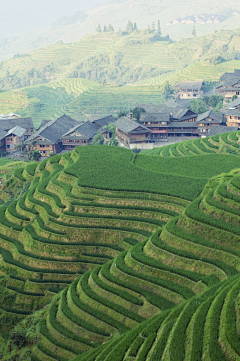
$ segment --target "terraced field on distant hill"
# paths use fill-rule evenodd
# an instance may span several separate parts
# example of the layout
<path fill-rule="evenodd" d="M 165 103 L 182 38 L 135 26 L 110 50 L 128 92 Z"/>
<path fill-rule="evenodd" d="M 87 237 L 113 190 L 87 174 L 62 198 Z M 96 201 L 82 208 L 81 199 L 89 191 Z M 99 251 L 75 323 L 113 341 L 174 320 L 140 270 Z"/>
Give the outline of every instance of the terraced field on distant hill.
<path fill-rule="evenodd" d="M 240 159 L 237 155 L 212 153 L 178 158 L 178 165 L 173 157 L 168 157 L 168 169 L 165 164 L 159 168 L 158 160 L 163 157 L 137 155 L 126 149 L 106 146 L 88 146 L 75 148 L 72 152 L 50 158 L 40 163 L 15 163 L 13 172 L 2 174 L 3 187 L 0 194 L 3 203 L 0 207 L 0 295 L 1 299 L 0 318 L 1 333 L 9 332 L 15 323 L 27 317 L 31 313 L 45 306 L 35 331 L 34 342 L 26 343 L 25 361 L 66 361 L 75 359 L 79 361 L 122 360 L 159 360 L 159 354 L 165 360 L 200 360 L 204 358 L 215 360 L 232 360 L 239 352 L 237 344 L 239 297 L 239 245 Z M 17 327 L 11 342 L 25 335 Z M 141 166 L 142 159 L 148 159 L 149 168 Z M 231 134 L 232 142 L 238 144 L 236 134 Z M 8 353 L 14 348 L 9 346 Z"/>
<path fill-rule="evenodd" d="M 32 116 L 36 128 L 40 123 L 42 119 L 53 119 L 65 113 L 78 120 L 94 119 L 111 114 L 116 114 L 120 109 L 129 110 L 129 106 L 133 108 L 140 102 L 159 104 L 163 103 L 163 89 L 166 79 L 173 85 L 182 80 L 204 80 L 210 87 L 217 83 L 224 72 L 231 72 L 240 67 L 240 62 L 238 58 L 240 31 L 239 29 L 232 31 L 223 31 L 192 39 L 184 39 L 173 44 L 167 41 L 156 41 L 152 39 L 153 35 L 145 32 L 134 32 L 129 35 L 121 36 L 117 33 L 95 34 L 90 35 L 72 44 L 58 43 L 0 63 L 0 108 L 2 113 L 16 112 L 23 116 Z"/>

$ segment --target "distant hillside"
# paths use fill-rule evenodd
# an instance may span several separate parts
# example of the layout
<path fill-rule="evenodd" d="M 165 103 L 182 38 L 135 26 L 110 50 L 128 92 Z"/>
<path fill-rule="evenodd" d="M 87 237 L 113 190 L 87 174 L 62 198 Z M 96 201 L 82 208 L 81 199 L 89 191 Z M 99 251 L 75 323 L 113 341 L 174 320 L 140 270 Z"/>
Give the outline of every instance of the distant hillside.
<path fill-rule="evenodd" d="M 0 42 L 0 61 L 18 54 L 22 54 L 54 43 L 61 40 L 66 43 L 76 41 L 88 33 L 92 33 L 95 29 L 98 23 L 107 25 L 111 23 L 116 31 L 125 29 L 127 23 L 129 19 L 137 24 L 139 28 L 145 28 L 160 19 L 163 33 L 168 34 L 175 40 L 191 36 L 193 24 L 196 26 L 197 36 L 211 33 L 216 30 L 227 29 L 234 29 L 239 26 L 240 12 L 240 5 L 238 0 L 232 0 L 230 5 L 222 0 L 212 0 L 211 2 L 206 0 L 200 2 L 196 0 L 191 1 L 179 0 L 163 0 L 159 1 L 151 0 L 146 1 L 134 0 L 110 1 L 106 0 L 83 14 L 76 13 L 71 16 L 67 16 L 63 17 L 48 27 L 25 33 L 14 37 L 2 39 Z"/>
<path fill-rule="evenodd" d="M 221 75 L 227 71 L 231 72 L 236 68 L 240 68 L 240 29 L 232 31 L 221 31 L 201 37 L 184 39 L 175 43 L 168 41 L 161 41 L 154 34 L 147 31 L 135 31 L 128 35 L 121 35 L 117 33 L 95 33 L 71 44 L 58 43 L 0 63 L 0 113 L 16 112 L 23 116 L 32 116 L 37 127 L 43 119 L 52 119 L 65 113 L 76 119 L 92 119 L 110 114 L 115 114 L 121 109 L 128 109 L 140 102 L 147 103 L 152 102 L 156 104 L 163 103 L 163 87 L 166 80 L 173 84 L 182 79 L 187 80 L 203 80 L 211 84 L 218 82 Z"/>

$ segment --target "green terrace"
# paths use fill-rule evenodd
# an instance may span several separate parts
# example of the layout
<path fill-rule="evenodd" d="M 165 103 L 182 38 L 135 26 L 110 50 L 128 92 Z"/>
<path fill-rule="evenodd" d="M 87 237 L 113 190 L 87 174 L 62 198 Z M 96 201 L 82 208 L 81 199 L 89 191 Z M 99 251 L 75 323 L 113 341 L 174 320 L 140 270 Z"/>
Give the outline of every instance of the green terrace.
<path fill-rule="evenodd" d="M 233 170 L 228 174 L 212 177 L 200 195 L 187 205 L 179 215 L 171 218 L 166 224 L 152 231 L 151 235 L 135 243 L 127 250 L 121 252 L 113 259 L 86 272 L 56 296 L 48 307 L 44 318 L 39 325 L 39 333 L 40 341 L 33 350 L 31 356 L 32 360 L 74 360 L 78 361 L 89 360 L 95 361 L 112 359 L 116 360 L 160 360 L 200 360 L 204 357 L 214 360 L 225 360 L 238 359 L 239 355 L 238 323 L 239 315 L 239 245 L 240 229 L 239 225 L 240 181 L 240 170 Z"/>

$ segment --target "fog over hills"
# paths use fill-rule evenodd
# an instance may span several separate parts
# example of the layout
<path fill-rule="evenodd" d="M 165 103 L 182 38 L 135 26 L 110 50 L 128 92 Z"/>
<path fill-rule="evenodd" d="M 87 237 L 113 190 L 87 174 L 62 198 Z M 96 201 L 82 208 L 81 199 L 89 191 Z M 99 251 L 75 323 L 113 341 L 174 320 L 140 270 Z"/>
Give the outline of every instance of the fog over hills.
<path fill-rule="evenodd" d="M 211 2 L 204 0 L 200 2 L 196 0 L 178 0 L 177 2 L 174 0 L 125 0 L 85 1 L 80 3 L 72 0 L 64 5 L 54 0 L 48 5 L 46 0 L 42 1 L 40 6 L 34 5 L 34 12 L 29 11 L 25 12 L 21 11 L 20 6 L 11 7 L 11 11 L 6 12 L 14 0 L 11 0 L 3 12 L 9 14 L 4 16 L 3 29 L 0 38 L 0 60 L 6 59 L 12 57 L 17 54 L 22 54 L 35 49 L 49 45 L 61 40 L 64 42 L 71 42 L 76 41 L 86 34 L 94 32 L 98 23 L 102 25 L 111 23 L 116 31 L 125 29 L 127 23 L 129 19 L 137 24 L 139 28 L 144 28 L 160 19 L 163 34 L 168 34 L 175 40 L 191 36 L 193 26 L 196 27 L 197 35 L 203 35 L 221 29 L 234 29 L 239 26 L 240 14 L 240 3 L 236 0 L 227 3 L 222 0 L 212 0 Z M 22 33 L 21 35 L 15 35 L 17 26 Z M 6 29 L 9 29 L 9 24 L 11 24 L 11 29 L 6 34 Z"/>

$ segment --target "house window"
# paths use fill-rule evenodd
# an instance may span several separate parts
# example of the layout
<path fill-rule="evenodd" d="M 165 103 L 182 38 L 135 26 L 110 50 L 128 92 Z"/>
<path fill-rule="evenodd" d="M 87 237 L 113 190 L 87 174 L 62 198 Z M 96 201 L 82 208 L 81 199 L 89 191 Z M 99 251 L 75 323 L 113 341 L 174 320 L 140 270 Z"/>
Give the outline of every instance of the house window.
<path fill-rule="evenodd" d="M 10 148 L 10 145 L 7 145 L 7 148 Z"/>

